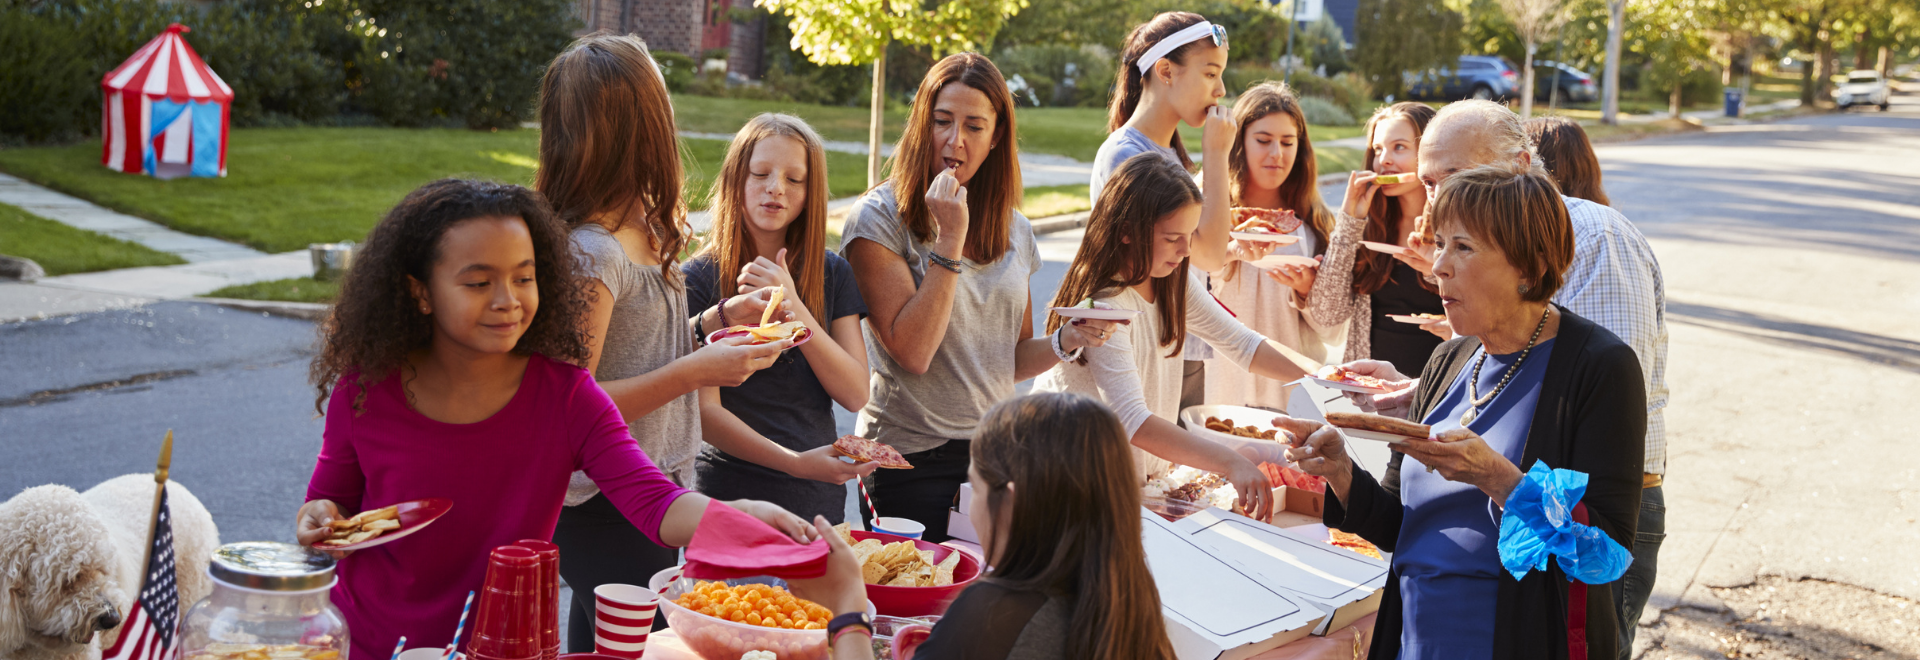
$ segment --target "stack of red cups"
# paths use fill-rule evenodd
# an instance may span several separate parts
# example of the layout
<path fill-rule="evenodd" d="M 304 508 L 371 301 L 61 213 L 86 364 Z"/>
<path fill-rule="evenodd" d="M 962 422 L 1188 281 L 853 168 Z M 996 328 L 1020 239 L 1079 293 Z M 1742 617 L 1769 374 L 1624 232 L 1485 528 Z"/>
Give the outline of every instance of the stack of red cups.
<path fill-rule="evenodd" d="M 539 660 L 544 649 L 541 628 L 542 600 L 541 557 L 535 550 L 515 545 L 495 548 L 489 558 L 489 567 L 479 601 L 479 609 L 468 649 L 472 660 Z"/>
<path fill-rule="evenodd" d="M 536 552 L 540 562 L 540 581 L 538 588 L 541 603 L 537 628 L 540 632 L 541 660 L 556 660 L 560 652 L 559 617 L 559 598 L 558 547 L 549 541 L 537 540 L 519 540 L 514 545 Z"/>

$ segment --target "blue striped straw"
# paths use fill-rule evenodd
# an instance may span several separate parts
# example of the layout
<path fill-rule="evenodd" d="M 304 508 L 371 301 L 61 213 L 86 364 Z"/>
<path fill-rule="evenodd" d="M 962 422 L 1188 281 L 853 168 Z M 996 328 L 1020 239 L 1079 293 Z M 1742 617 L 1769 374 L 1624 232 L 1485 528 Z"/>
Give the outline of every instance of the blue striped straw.
<path fill-rule="evenodd" d="M 452 641 L 447 648 L 442 660 L 451 660 L 454 656 L 461 637 L 462 632 L 475 595 L 475 591 L 470 591 L 467 597 Z"/>
<path fill-rule="evenodd" d="M 398 640 L 392 655 L 392 660 L 398 660 L 405 647 L 406 641 L 406 636 L 401 636 Z"/>

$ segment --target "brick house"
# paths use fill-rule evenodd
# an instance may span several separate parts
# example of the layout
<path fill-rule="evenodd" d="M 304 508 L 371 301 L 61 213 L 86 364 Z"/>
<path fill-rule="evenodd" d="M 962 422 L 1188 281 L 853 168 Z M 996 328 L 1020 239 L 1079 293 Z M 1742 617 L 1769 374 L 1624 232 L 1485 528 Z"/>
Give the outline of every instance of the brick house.
<path fill-rule="evenodd" d="M 764 39 L 767 17 L 765 13 L 754 8 L 751 0 L 577 0 L 576 9 L 583 26 L 582 34 L 603 30 L 639 35 L 654 50 L 681 52 L 698 59 L 705 53 L 717 49 L 728 50 L 728 73 L 751 79 L 758 79 L 764 71 Z M 736 7 L 752 14 L 752 19 L 741 22 L 733 21 Z"/>

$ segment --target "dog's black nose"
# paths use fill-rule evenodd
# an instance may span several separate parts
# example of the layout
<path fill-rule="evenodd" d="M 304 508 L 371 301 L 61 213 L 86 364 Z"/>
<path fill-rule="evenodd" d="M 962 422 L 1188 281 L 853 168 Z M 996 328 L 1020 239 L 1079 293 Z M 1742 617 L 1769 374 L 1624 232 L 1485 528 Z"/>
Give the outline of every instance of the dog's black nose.
<path fill-rule="evenodd" d="M 109 609 L 97 617 L 95 621 L 96 630 L 109 630 L 118 626 L 121 622 L 121 616 L 117 610 L 113 609 Z"/>

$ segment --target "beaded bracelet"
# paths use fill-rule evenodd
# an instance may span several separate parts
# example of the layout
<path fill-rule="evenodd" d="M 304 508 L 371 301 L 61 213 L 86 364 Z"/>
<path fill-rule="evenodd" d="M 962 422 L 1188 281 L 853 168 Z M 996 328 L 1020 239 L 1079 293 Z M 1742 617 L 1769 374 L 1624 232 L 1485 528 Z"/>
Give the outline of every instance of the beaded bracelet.
<path fill-rule="evenodd" d="M 926 254 L 930 261 L 957 274 L 962 273 L 964 264 L 957 260 L 948 258 L 931 251 Z"/>

